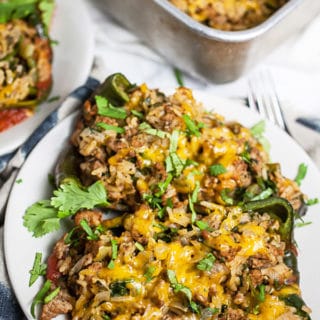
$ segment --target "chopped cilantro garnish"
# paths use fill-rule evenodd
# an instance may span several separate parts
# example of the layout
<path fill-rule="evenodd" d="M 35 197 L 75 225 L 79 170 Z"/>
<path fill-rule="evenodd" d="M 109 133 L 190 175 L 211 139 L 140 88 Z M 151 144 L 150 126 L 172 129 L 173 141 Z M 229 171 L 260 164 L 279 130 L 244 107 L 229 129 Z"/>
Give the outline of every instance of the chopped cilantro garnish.
<path fill-rule="evenodd" d="M 200 189 L 200 184 L 198 180 L 196 183 L 196 185 L 191 196 L 189 194 L 188 199 L 189 203 L 189 207 L 191 211 L 191 220 L 192 224 L 195 223 L 196 219 L 196 212 L 194 208 L 194 203 L 198 202 L 197 201 L 198 194 Z"/>
<path fill-rule="evenodd" d="M 226 168 L 221 164 L 215 164 L 209 167 L 209 169 L 210 175 L 215 176 L 217 176 L 226 172 L 227 172 Z"/>
<path fill-rule="evenodd" d="M 165 181 L 162 182 L 162 181 L 158 183 L 157 188 L 158 186 L 159 192 L 158 190 L 155 194 L 156 197 L 159 197 L 163 195 L 166 191 L 169 185 L 173 178 L 172 174 L 169 173 Z"/>
<path fill-rule="evenodd" d="M 310 206 L 313 205 L 318 204 L 319 203 L 319 199 L 317 198 L 312 198 L 314 199 L 309 199 L 306 201 L 306 205 Z"/>
<path fill-rule="evenodd" d="M 172 153 L 176 152 L 178 145 L 179 135 L 179 131 L 175 130 L 171 133 L 170 140 L 169 153 Z"/>
<path fill-rule="evenodd" d="M 192 135 L 194 135 L 198 137 L 200 136 L 200 129 L 204 127 L 204 124 L 201 122 L 197 123 L 192 120 L 189 115 L 185 114 L 182 117 L 184 121 L 187 128 L 187 134 Z"/>
<path fill-rule="evenodd" d="M 297 227 L 297 228 L 306 226 L 312 224 L 312 222 L 310 221 L 306 222 L 296 222 L 294 226 Z"/>
<path fill-rule="evenodd" d="M 20 184 L 24 181 L 21 179 L 22 178 L 18 179 L 14 182 L 17 184 Z"/>
<path fill-rule="evenodd" d="M 307 165 L 303 163 L 301 163 L 298 168 L 298 171 L 296 176 L 294 180 L 295 180 L 296 183 L 300 186 L 302 181 L 305 177 L 307 173 L 307 169 L 308 169 Z"/>
<path fill-rule="evenodd" d="M 191 200 L 193 203 L 197 202 L 198 194 L 200 190 L 200 185 L 199 181 L 196 181 L 195 186 L 195 188 L 192 193 Z"/>
<path fill-rule="evenodd" d="M 199 220 L 195 222 L 196 225 L 201 231 L 205 230 L 209 230 L 210 228 L 207 222 Z"/>
<path fill-rule="evenodd" d="M 161 204 L 162 202 L 161 198 L 154 196 L 156 195 L 148 194 L 143 194 L 142 198 L 147 201 L 148 204 L 154 209 L 158 209 L 158 216 L 161 220 L 163 218 L 165 210 L 165 208 L 163 208 Z"/>
<path fill-rule="evenodd" d="M 250 200 L 254 201 L 257 200 L 261 200 L 269 198 L 273 193 L 273 190 L 270 188 L 268 188 L 264 190 L 259 194 L 251 198 Z"/>
<path fill-rule="evenodd" d="M 125 119 L 127 116 L 126 111 L 122 108 L 118 107 L 114 107 L 108 100 L 107 98 L 100 96 L 95 96 L 96 103 L 98 110 L 98 114 L 102 116 L 106 116 L 111 118 L 120 119 Z"/>
<path fill-rule="evenodd" d="M 37 280 L 39 276 L 45 275 L 47 267 L 48 266 L 44 263 L 41 263 L 42 257 L 42 253 L 36 252 L 34 261 L 32 269 L 29 271 L 30 275 L 29 283 L 29 287 L 33 285 L 36 280 Z"/>
<path fill-rule="evenodd" d="M 178 85 L 182 87 L 183 85 L 184 87 L 184 82 L 182 78 L 182 74 L 180 70 L 178 68 L 174 68 L 174 72 Z"/>
<path fill-rule="evenodd" d="M 91 228 L 88 223 L 85 219 L 82 219 L 80 222 L 80 224 L 82 228 L 86 233 L 87 235 L 87 239 L 90 240 L 98 240 L 99 238 L 99 232 L 94 232 Z"/>
<path fill-rule="evenodd" d="M 179 157 L 175 152 L 171 152 L 167 157 L 165 161 L 166 165 L 166 171 L 168 172 L 172 172 L 176 177 L 180 176 L 185 167 L 186 163 L 186 162 Z"/>
<path fill-rule="evenodd" d="M 125 129 L 117 126 L 111 125 L 101 122 L 97 123 L 96 125 L 99 127 L 105 130 L 108 130 L 113 131 L 117 133 L 120 133 L 121 134 L 125 132 Z"/>
<path fill-rule="evenodd" d="M 116 240 L 112 239 L 111 242 L 111 248 L 112 252 L 111 259 L 108 265 L 109 270 L 114 268 L 114 261 L 117 257 L 118 253 L 118 245 Z"/>
<path fill-rule="evenodd" d="M 197 269 L 204 271 L 209 271 L 211 270 L 213 266 L 215 261 L 216 261 L 216 257 L 211 253 L 210 253 L 206 255 L 206 257 L 199 261 L 197 265 Z"/>
<path fill-rule="evenodd" d="M 192 294 L 191 290 L 187 287 L 179 283 L 178 282 L 174 271 L 172 270 L 167 270 L 167 275 L 171 286 L 175 293 L 182 292 L 187 298 L 189 302 L 189 304 L 191 308 L 194 312 L 199 313 L 199 308 L 197 304 L 193 301 L 192 300 Z"/>
<path fill-rule="evenodd" d="M 156 268 L 153 266 L 148 266 L 144 275 L 145 279 L 146 277 L 146 282 L 150 282 L 153 278 L 153 274 L 154 274 Z"/>
<path fill-rule="evenodd" d="M 41 304 L 43 304 L 45 296 L 50 289 L 51 285 L 52 284 L 50 280 L 46 280 L 46 281 L 42 287 L 38 292 L 34 298 L 31 305 L 30 312 L 33 317 L 34 319 L 35 317 L 35 309 L 36 305 Z"/>
<path fill-rule="evenodd" d="M 183 160 L 177 155 L 176 151 L 178 146 L 179 132 L 180 131 L 174 130 L 170 137 L 170 140 L 169 153 L 165 160 L 166 167 L 166 171 L 169 172 L 173 173 L 173 175 L 177 177 L 180 176 L 187 164 L 187 160 Z"/>
<path fill-rule="evenodd" d="M 135 246 L 139 251 L 143 252 L 144 250 L 143 244 L 142 246 L 139 242 L 135 242 Z"/>
<path fill-rule="evenodd" d="M 251 150 L 249 143 L 247 142 L 245 142 L 245 146 L 244 150 L 240 155 L 240 156 L 246 163 L 251 164 L 250 148 Z"/>
<path fill-rule="evenodd" d="M 163 131 L 158 129 L 152 128 L 148 123 L 144 122 L 139 125 L 139 129 L 144 132 L 151 135 L 157 136 L 161 138 L 169 137 L 170 136 L 169 133 Z"/>
<path fill-rule="evenodd" d="M 60 287 L 58 287 L 56 288 L 44 298 L 44 303 L 46 304 L 53 300 L 59 293 L 60 291 Z"/>
<path fill-rule="evenodd" d="M 228 195 L 228 194 L 230 190 L 228 189 L 223 189 L 220 194 L 223 201 L 228 205 L 233 205 L 234 203 L 233 199 Z"/>
<path fill-rule="evenodd" d="M 135 110 L 131 110 L 131 113 L 135 116 L 140 119 L 143 119 L 144 116 L 142 115 L 144 114 Z"/>
<path fill-rule="evenodd" d="M 258 299 L 260 302 L 264 302 L 265 300 L 265 285 L 262 284 L 257 287 L 258 291 Z"/>

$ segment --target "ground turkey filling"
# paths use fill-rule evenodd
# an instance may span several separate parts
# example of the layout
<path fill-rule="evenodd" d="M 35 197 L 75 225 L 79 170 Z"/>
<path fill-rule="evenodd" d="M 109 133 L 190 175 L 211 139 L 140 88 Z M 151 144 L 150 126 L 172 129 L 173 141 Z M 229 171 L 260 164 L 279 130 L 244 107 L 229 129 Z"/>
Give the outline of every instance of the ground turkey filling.
<path fill-rule="evenodd" d="M 300 296 L 296 273 L 284 261 L 287 244 L 281 237 L 281 221 L 265 212 L 246 211 L 240 208 L 242 202 L 259 198 L 267 189 L 268 196 L 285 197 L 297 211 L 302 205 L 303 197 L 296 183 L 282 176 L 279 165 L 268 163 L 268 155 L 250 130 L 234 122 L 227 122 L 219 115 L 204 111 L 189 89 L 181 87 L 170 97 L 141 85 L 130 89 L 129 100 L 121 110 L 126 113 L 123 118 L 102 116 L 98 105 L 106 102 L 97 97 L 86 101 L 71 140 L 79 158 L 79 176 L 83 184 L 88 186 L 99 180 L 106 188 L 110 205 L 123 213 L 107 220 L 101 210 L 80 210 L 74 217 L 75 230 L 72 234 L 66 234 L 55 246 L 48 262 L 49 267 L 47 276 L 60 291 L 52 301 L 44 305 L 41 320 L 51 319 L 59 313 L 68 313 L 75 319 L 304 319 L 310 310 L 304 305 L 301 312 L 284 302 L 286 296 Z M 80 224 L 84 219 L 99 236 L 90 241 Z"/>
<path fill-rule="evenodd" d="M 263 22 L 289 0 L 169 0 L 172 4 L 196 20 L 212 28 L 228 31 L 244 30 L 251 28 Z"/>

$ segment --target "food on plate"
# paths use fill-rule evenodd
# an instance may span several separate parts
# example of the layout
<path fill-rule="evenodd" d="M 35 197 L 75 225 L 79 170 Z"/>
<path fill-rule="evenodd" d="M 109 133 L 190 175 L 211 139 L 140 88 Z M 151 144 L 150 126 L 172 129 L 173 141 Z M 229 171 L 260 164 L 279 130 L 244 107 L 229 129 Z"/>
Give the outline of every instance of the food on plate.
<path fill-rule="evenodd" d="M 210 27 L 228 31 L 232 31 L 248 29 L 257 25 L 264 21 L 289 0 L 207 0 L 203 1 L 183 0 L 169 0 L 172 4 L 196 20 Z"/>
<path fill-rule="evenodd" d="M 0 132 L 5 130 L 31 116 L 36 106 L 48 96 L 52 83 L 52 53 L 51 44 L 48 33 L 48 30 L 53 9 L 53 0 L 35 0 L 26 2 L 14 0 L 0 1 Z"/>
<path fill-rule="evenodd" d="M 284 177 L 278 164 L 269 163 L 266 141 L 263 137 L 263 122 L 249 129 L 236 122 L 226 121 L 221 115 L 207 111 L 195 99 L 190 89 L 181 86 L 171 95 L 166 95 L 157 89 L 149 89 L 146 84 L 132 85 L 122 74 L 113 74 L 105 81 L 90 99 L 85 102 L 71 138 L 72 147 L 58 163 L 56 175 L 57 188 L 50 199 L 37 202 L 28 208 L 24 216 L 24 224 L 36 238 L 60 228 L 60 220 L 71 216 L 74 226 L 54 245 L 47 261 L 46 282 L 35 298 L 31 310 L 34 315 L 36 304 L 42 303 L 41 320 L 49 320 L 60 314 L 67 314 L 74 319 L 310 319 L 310 311 L 301 298 L 293 232 L 295 216 L 304 211 L 304 196 L 296 182 Z M 38 257 L 31 274 L 44 274 Z"/>

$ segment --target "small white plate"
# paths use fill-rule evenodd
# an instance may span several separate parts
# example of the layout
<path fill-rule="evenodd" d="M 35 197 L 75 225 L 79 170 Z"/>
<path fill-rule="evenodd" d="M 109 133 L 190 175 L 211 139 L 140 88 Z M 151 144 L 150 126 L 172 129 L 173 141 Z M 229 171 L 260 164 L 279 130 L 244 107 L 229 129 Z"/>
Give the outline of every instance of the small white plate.
<path fill-rule="evenodd" d="M 93 62 L 94 52 L 94 36 L 93 27 L 88 14 L 86 6 L 83 1 L 65 0 L 56 0 L 56 8 L 53 19 L 50 33 L 50 37 L 54 40 L 58 41 L 58 45 L 53 45 L 53 87 L 49 97 L 55 97 L 59 95 L 60 99 L 51 103 L 45 102 L 38 106 L 35 114 L 25 121 L 7 130 L 0 134 L 0 156 L 14 150 L 23 143 L 46 117 L 51 112 L 56 108 L 63 99 L 73 90 L 84 83 L 89 73 Z"/>
<path fill-rule="evenodd" d="M 51 131 L 47 135 L 34 149 L 26 161 L 17 178 L 22 179 L 22 183 L 14 185 L 8 204 L 4 229 L 4 246 L 7 268 L 12 285 L 20 305 L 28 318 L 32 319 L 29 311 L 33 298 L 43 283 L 38 280 L 32 287 L 28 287 L 29 271 L 32 267 L 34 257 L 36 252 L 42 252 L 45 260 L 56 242 L 64 231 L 53 233 L 37 239 L 32 237 L 23 224 L 22 218 L 27 207 L 39 200 L 49 198 L 52 192 L 47 179 L 48 174 L 52 172 L 59 153 L 67 142 L 72 129 L 75 114 L 67 118 Z M 312 319 L 320 319 L 320 306 L 316 292 L 320 286 L 320 273 L 318 269 L 320 264 L 320 232 L 320 205 L 310 206 L 305 221 L 312 221 L 311 225 L 296 229 L 295 236 L 299 249 L 298 265 L 301 277 L 300 281 L 304 300 L 313 310 Z M 305 163 L 308 167 L 308 173 L 302 184 L 302 190 L 312 198 L 319 197 L 320 183 L 320 173 L 307 155 L 298 144 L 282 131 L 268 122 L 265 135 L 271 143 L 271 157 L 274 162 L 280 162 L 284 175 L 290 178 L 294 178 L 300 163 Z M 227 120 L 235 120 L 247 126 L 251 126 L 260 120 L 259 116 L 236 102 L 215 97 L 202 92 L 195 92 L 195 96 L 209 109 L 213 109 L 219 113 L 225 115 Z M 67 319 L 63 315 L 57 319 Z"/>

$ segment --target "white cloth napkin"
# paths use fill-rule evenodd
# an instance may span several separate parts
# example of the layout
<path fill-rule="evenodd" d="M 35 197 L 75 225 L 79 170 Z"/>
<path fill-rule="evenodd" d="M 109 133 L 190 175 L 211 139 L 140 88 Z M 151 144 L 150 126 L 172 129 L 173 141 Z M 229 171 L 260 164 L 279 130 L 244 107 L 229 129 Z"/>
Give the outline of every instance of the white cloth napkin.
<path fill-rule="evenodd" d="M 271 71 L 276 83 L 276 87 L 291 131 L 294 138 L 310 155 L 320 168 L 320 134 L 299 124 L 294 120 L 299 116 L 320 116 L 320 92 L 319 88 L 320 80 L 320 43 L 318 39 L 320 32 L 320 16 L 301 32 L 292 36 L 248 74 L 236 81 L 222 85 L 218 85 L 198 80 L 184 75 L 184 82 L 186 86 L 195 89 L 207 90 L 219 96 L 234 98 L 245 97 L 247 93 L 247 85 L 248 77 L 260 69 L 267 68 Z M 108 16 L 103 5 L 103 1 L 86 0 L 89 12 L 94 22 L 96 39 L 96 55 L 101 73 L 107 75 L 114 72 L 122 72 L 132 81 L 138 83 L 146 82 L 151 87 L 174 87 L 178 85 L 173 72 L 173 67 L 166 61 L 141 41 L 132 33 L 121 26 Z"/>

